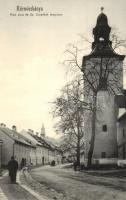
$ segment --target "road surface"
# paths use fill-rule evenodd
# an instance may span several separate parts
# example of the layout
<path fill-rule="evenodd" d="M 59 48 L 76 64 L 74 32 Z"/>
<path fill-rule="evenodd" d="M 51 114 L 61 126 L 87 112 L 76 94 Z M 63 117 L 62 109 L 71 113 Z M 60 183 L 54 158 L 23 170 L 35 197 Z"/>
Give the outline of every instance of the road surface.
<path fill-rule="evenodd" d="M 31 170 L 30 173 L 26 170 L 25 172 L 22 171 L 18 173 L 19 180 L 18 184 L 10 184 L 8 175 L 0 178 L 0 200 L 54 200 L 52 199 L 59 200 L 126 200 L 126 170 L 122 171 L 112 172 L 109 171 L 104 173 L 99 171 L 75 172 L 71 169 L 65 169 L 60 166 L 53 167 L 47 166 L 36 168 Z"/>
<path fill-rule="evenodd" d="M 40 167 L 32 170 L 30 173 L 34 181 L 39 182 L 38 191 L 41 194 L 43 194 L 51 199 L 66 200 L 118 200 L 126 200 L 126 181 L 116 177 L 107 177 L 91 175 L 87 173 L 81 172 L 75 172 L 71 169 L 64 169 L 58 166 L 54 167 L 47 166 L 43 167 Z"/>

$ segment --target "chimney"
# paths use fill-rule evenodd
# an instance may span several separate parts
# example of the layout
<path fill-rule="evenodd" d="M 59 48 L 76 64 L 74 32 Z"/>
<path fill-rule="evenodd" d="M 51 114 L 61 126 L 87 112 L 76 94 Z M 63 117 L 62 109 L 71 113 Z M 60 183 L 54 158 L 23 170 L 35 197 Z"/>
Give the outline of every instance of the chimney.
<path fill-rule="evenodd" d="M 0 125 L 2 127 L 6 127 L 6 124 L 2 123 Z"/>
<path fill-rule="evenodd" d="M 17 127 L 14 125 L 13 124 L 12 129 L 13 131 L 17 131 Z"/>
<path fill-rule="evenodd" d="M 28 133 L 29 133 L 33 135 L 34 133 L 34 131 L 32 129 L 28 129 Z"/>

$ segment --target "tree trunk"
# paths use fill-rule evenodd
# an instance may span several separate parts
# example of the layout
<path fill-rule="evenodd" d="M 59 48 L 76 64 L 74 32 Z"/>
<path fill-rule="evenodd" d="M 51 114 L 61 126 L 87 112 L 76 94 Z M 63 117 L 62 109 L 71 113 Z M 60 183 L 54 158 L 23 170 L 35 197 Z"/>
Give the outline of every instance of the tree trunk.
<path fill-rule="evenodd" d="M 78 108 L 77 122 L 77 166 L 80 166 L 80 115 L 79 110 Z"/>
<path fill-rule="evenodd" d="M 93 98 L 93 105 L 92 120 L 92 131 L 90 144 L 90 148 L 88 154 L 88 160 L 87 167 L 90 168 L 91 168 L 92 163 L 92 159 L 94 148 L 95 139 L 95 135 L 96 121 L 96 108 L 97 98 L 97 94 L 95 94 Z"/>
<path fill-rule="evenodd" d="M 81 145 L 77 146 L 77 166 L 80 166 L 80 146 Z"/>

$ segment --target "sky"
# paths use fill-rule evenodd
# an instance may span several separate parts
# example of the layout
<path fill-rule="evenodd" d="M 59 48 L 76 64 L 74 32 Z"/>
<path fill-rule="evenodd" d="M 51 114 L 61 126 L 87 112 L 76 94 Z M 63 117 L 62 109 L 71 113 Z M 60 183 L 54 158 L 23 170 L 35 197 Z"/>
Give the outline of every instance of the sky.
<path fill-rule="evenodd" d="M 50 113 L 52 105 L 51 103 L 60 94 L 60 90 L 67 80 L 65 69 L 60 64 L 62 60 L 64 52 L 68 43 L 76 41 L 78 38 L 78 34 L 85 34 L 87 37 L 91 35 L 92 29 L 95 26 L 97 17 L 100 12 L 100 7 L 104 6 L 104 12 L 108 17 L 110 27 L 111 26 L 116 26 L 122 35 L 126 37 L 126 28 L 125 24 L 126 16 L 126 1 L 124 0 L 79 0 L 77 1 L 71 0 L 0 0 L 0 123 L 4 123 L 9 127 L 16 125 L 18 130 L 27 129 L 32 129 L 36 132 L 40 131 L 43 122 L 47 136 L 56 137 L 55 131 L 53 127 L 54 125 L 54 121 Z M 25 7 L 30 6 L 42 7 L 43 11 L 39 13 L 34 11 L 30 12 L 20 11 L 15 10 L 17 6 L 21 6 Z M 34 14 L 34 16 L 18 16 L 19 12 L 21 14 Z M 48 14 L 48 16 L 36 16 L 36 13 L 43 14 Z M 50 13 L 57 14 L 61 14 L 58 16 L 49 16 Z"/>

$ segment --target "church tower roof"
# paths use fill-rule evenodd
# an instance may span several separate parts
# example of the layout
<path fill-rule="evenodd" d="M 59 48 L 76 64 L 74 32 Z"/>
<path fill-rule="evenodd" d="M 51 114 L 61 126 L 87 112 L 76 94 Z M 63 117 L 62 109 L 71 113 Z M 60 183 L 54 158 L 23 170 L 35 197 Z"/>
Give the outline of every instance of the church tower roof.
<path fill-rule="evenodd" d="M 92 48 L 94 48 L 96 44 L 100 41 L 103 41 L 107 43 L 110 43 L 109 38 L 110 33 L 111 29 L 111 28 L 108 24 L 108 19 L 106 15 L 102 12 L 102 13 L 98 15 L 97 20 L 97 22 L 95 28 L 93 28 L 94 42 L 92 45 Z"/>
<path fill-rule="evenodd" d="M 99 14 L 97 18 L 96 25 L 93 29 L 94 42 L 92 44 L 92 51 L 88 56 L 84 56 L 84 60 L 93 57 L 107 57 L 107 58 L 111 57 L 115 57 L 119 59 L 119 60 L 123 60 L 125 56 L 124 55 L 120 55 L 115 52 L 112 47 L 112 41 L 111 43 L 110 38 L 111 28 L 108 23 L 108 19 L 106 15 L 103 12 L 103 8 L 104 10 L 103 6 L 101 9 L 101 13 Z"/>
<path fill-rule="evenodd" d="M 45 137 L 45 128 L 43 123 L 41 129 L 41 135 L 40 133 L 41 137 Z"/>

